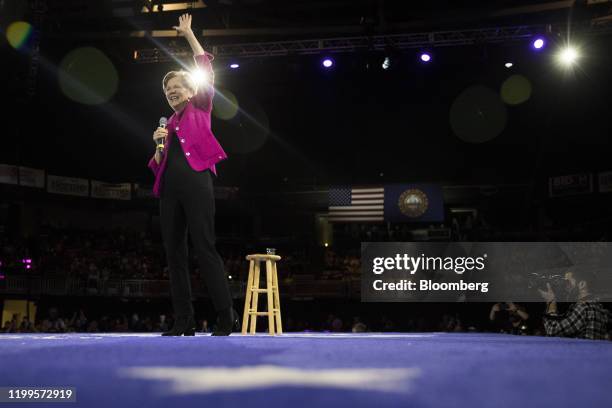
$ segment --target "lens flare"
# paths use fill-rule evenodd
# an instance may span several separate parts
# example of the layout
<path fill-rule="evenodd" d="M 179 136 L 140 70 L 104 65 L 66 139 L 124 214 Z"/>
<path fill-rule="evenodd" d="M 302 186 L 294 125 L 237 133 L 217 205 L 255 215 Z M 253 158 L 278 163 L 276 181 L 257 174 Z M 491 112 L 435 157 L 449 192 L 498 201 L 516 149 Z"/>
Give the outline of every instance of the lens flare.
<path fill-rule="evenodd" d="M 239 95 L 240 105 L 239 110 L 237 105 L 229 106 L 230 112 L 237 112 L 228 120 L 216 121 L 215 134 L 226 151 L 233 154 L 245 154 L 254 152 L 260 149 L 266 142 L 270 135 L 270 126 L 269 119 L 261 104 L 247 96 Z M 213 109 L 219 109 L 216 116 L 224 109 L 220 104 L 227 104 L 230 99 L 228 91 L 216 92 L 214 104 L 217 106 Z"/>
<path fill-rule="evenodd" d="M 70 52 L 60 61 L 58 76 L 60 87 L 65 95 L 69 98 L 82 104 L 93 105 L 101 104 L 109 101 L 116 92 L 118 87 L 118 74 L 116 69 L 111 60 L 101 51 L 93 47 L 81 47 Z"/>
<path fill-rule="evenodd" d="M 235 117 L 238 112 L 239 106 L 237 98 L 232 92 L 226 89 L 218 89 L 215 95 L 213 106 L 212 114 L 216 117 L 222 120 L 229 120 Z"/>
<path fill-rule="evenodd" d="M 31 37 L 33 32 L 33 28 L 29 23 L 21 21 L 17 21 L 19 22 L 14 22 L 9 25 L 6 32 L 6 36 L 9 43 L 12 47 L 19 50 L 23 48 Z"/>
<path fill-rule="evenodd" d="M 201 86 L 208 84 L 209 81 L 208 74 L 204 71 L 200 69 L 195 69 L 190 72 L 191 77 L 198 87 Z"/>
<path fill-rule="evenodd" d="M 449 114 L 451 127 L 456 135 L 462 140 L 469 143 L 482 143 L 493 139 L 499 135 L 505 128 L 507 120 L 507 111 L 498 94 L 494 91 L 481 85 L 476 85 L 466 89 L 456 98 L 451 107 Z"/>
<path fill-rule="evenodd" d="M 531 97 L 532 87 L 530 81 L 525 77 L 521 75 L 512 75 L 503 82 L 500 92 L 501 98 L 507 105 L 517 105 L 527 101 Z"/>

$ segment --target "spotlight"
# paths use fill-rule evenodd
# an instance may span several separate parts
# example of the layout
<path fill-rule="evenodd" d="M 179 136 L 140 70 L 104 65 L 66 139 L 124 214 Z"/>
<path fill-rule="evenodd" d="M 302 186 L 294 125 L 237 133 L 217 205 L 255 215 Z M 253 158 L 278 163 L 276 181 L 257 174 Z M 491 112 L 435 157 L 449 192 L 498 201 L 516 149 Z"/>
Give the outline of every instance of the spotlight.
<path fill-rule="evenodd" d="M 567 46 L 566 48 L 561 51 L 558 55 L 558 59 L 561 64 L 567 67 L 568 67 L 574 64 L 579 57 L 579 55 L 576 49 L 570 46 Z"/>
<path fill-rule="evenodd" d="M 331 68 L 334 64 L 333 60 L 329 58 L 325 58 L 322 62 L 323 67 L 327 68 Z"/>
<path fill-rule="evenodd" d="M 543 38 L 539 37 L 532 42 L 532 47 L 537 50 L 543 49 L 545 45 L 545 41 Z"/>
<path fill-rule="evenodd" d="M 391 63 L 391 61 L 389 57 L 385 57 L 385 58 L 382 64 L 382 68 L 386 70 L 390 67 Z"/>
<path fill-rule="evenodd" d="M 195 69 L 190 72 L 191 76 L 195 83 L 199 86 L 207 83 L 208 81 L 208 76 L 205 71 L 204 71 L 200 69 Z"/>
<path fill-rule="evenodd" d="M 240 67 L 241 66 L 237 63 L 232 63 L 231 65 L 230 63 L 230 68 L 232 69 L 236 69 Z"/>
<path fill-rule="evenodd" d="M 428 53 L 421 53 L 420 58 L 421 61 L 427 63 L 431 61 L 431 55 Z"/>
<path fill-rule="evenodd" d="M 507 68 L 509 68 L 513 67 L 513 63 L 511 62 L 507 62 L 503 65 Z"/>

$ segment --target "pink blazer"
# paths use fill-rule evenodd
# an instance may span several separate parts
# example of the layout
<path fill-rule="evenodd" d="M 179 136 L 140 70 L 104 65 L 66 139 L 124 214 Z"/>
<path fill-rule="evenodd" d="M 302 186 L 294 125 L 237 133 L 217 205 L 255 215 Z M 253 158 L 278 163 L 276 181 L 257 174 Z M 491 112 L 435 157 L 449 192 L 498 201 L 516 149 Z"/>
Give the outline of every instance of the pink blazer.
<path fill-rule="evenodd" d="M 186 104 L 179 121 L 175 112 L 168 121 L 168 135 L 164 149 L 165 153 L 169 151 L 169 145 L 177 134 L 184 155 L 193 170 L 202 171 L 209 169 L 216 175 L 216 163 L 228 157 L 211 131 L 211 120 L 212 102 L 214 94 L 214 75 L 211 62 L 214 58 L 212 54 L 206 53 L 194 57 L 196 63 L 199 68 L 206 72 L 209 79 L 207 86 L 200 86 L 196 95 Z M 152 170 L 155 177 L 155 181 L 153 189 L 153 195 L 159 198 L 163 179 L 163 175 L 166 168 L 167 155 L 164 155 L 159 165 L 152 156 L 147 166 Z"/>

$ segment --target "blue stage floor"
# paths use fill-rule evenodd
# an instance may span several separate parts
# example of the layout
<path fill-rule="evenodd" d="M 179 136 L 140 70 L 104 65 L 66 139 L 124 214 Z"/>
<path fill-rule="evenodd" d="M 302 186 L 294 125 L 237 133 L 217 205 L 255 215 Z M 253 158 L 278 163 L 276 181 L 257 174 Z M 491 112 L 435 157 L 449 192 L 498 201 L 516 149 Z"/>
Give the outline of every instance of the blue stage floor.
<path fill-rule="evenodd" d="M 77 388 L 77 404 L 51 404 L 51 406 L 118 407 L 311 407 L 315 406 L 344 407 L 522 407 L 612 407 L 612 342 L 486 334 L 457 334 L 435 333 L 411 334 L 355 334 L 291 333 L 271 338 L 266 335 L 218 337 L 203 335 L 176 338 L 162 337 L 158 334 L 76 334 L 0 334 L 0 386 L 44 387 L 57 386 L 72 386 Z M 24 406 L 42 407 L 50 404 L 18 404 Z"/>

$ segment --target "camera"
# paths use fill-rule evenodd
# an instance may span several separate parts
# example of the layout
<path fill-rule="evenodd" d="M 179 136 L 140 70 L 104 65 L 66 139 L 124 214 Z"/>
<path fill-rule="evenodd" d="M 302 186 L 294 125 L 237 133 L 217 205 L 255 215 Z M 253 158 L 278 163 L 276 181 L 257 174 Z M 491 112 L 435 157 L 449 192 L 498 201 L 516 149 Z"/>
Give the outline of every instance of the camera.
<path fill-rule="evenodd" d="M 564 292 L 566 283 L 562 275 L 556 274 L 549 274 L 536 272 L 532 272 L 529 276 L 527 285 L 529 289 L 538 289 L 546 291 L 547 289 L 547 284 L 550 284 L 551 289 L 557 294 Z"/>

